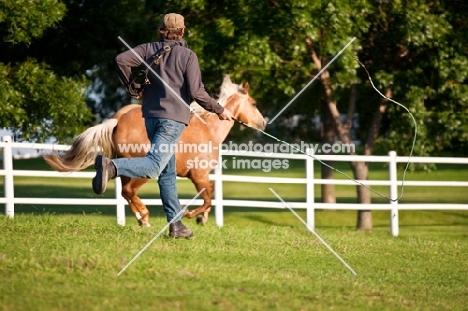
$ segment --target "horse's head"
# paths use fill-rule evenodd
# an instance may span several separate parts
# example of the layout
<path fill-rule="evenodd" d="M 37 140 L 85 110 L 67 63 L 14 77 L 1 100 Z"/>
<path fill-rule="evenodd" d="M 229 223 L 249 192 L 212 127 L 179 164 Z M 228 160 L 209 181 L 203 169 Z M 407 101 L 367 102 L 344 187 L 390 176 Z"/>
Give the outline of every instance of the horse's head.
<path fill-rule="evenodd" d="M 266 126 L 266 122 L 257 107 L 256 101 L 248 94 L 249 86 L 247 82 L 245 85 L 239 85 L 232 83 L 228 75 L 226 75 L 221 87 L 220 102 L 224 106 L 229 109 L 235 118 L 249 125 L 263 130 Z"/>

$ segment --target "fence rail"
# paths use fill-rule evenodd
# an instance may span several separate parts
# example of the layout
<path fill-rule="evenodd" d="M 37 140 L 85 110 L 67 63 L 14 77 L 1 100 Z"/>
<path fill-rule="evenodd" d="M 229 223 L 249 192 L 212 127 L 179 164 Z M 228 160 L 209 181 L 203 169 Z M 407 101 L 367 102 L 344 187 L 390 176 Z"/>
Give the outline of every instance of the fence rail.
<path fill-rule="evenodd" d="M 314 179 L 314 158 L 323 161 L 357 161 L 389 163 L 389 180 L 366 180 L 360 181 L 363 185 L 374 186 L 389 186 L 390 198 L 396 198 L 398 194 L 397 190 L 404 182 L 397 179 L 397 163 L 408 163 L 408 157 L 398 157 L 394 151 L 390 151 L 387 156 L 316 155 L 313 157 L 302 154 L 266 153 L 229 151 L 221 150 L 219 163 L 223 163 L 223 156 L 261 157 L 268 158 L 297 159 L 306 161 L 306 178 L 299 178 L 223 175 L 222 166 L 218 165 L 209 178 L 215 182 L 215 190 L 213 204 L 215 208 L 215 221 L 218 226 L 224 226 L 223 210 L 224 206 L 275 208 L 285 208 L 282 202 L 276 201 L 231 200 L 223 199 L 223 182 L 264 183 L 302 184 L 306 185 L 306 202 L 289 202 L 290 207 L 300 209 L 306 209 L 306 221 L 313 229 L 315 224 L 315 209 L 354 210 L 390 210 L 390 228 L 393 236 L 399 236 L 398 210 L 468 210 L 468 204 L 399 204 L 397 200 L 386 203 L 359 204 L 355 203 L 315 203 L 314 185 L 319 184 L 350 185 L 357 185 L 353 180 L 339 179 Z M 14 196 L 14 176 L 43 177 L 94 178 L 94 172 L 83 172 L 63 173 L 52 171 L 13 170 L 13 148 L 64 151 L 70 146 L 62 145 L 24 143 L 13 143 L 10 136 L 3 136 L 0 145 L 0 149 L 3 149 L 3 167 L 0 171 L 0 176 L 4 176 L 4 197 L 0 197 L 0 204 L 5 204 L 5 214 L 9 217 L 14 218 L 14 204 L 81 205 L 116 205 L 117 224 L 125 226 L 125 207 L 127 203 L 121 195 L 121 185 L 118 177 L 115 181 L 115 198 L 76 198 L 72 199 L 54 198 L 19 198 Z M 411 157 L 409 163 L 468 164 L 468 159 L 464 158 L 440 157 Z M 468 187 L 468 182 L 462 181 L 405 181 L 404 186 L 445 187 Z M 161 205 L 161 199 L 141 199 L 145 205 Z M 187 204 L 190 200 L 180 199 L 181 204 Z M 192 204 L 201 204 L 203 200 L 197 199 Z"/>

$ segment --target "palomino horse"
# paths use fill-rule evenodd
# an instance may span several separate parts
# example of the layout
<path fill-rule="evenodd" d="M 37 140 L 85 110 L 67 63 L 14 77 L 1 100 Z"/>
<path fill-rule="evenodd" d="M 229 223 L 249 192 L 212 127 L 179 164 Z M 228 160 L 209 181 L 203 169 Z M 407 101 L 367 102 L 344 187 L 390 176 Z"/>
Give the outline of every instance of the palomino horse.
<path fill-rule="evenodd" d="M 115 113 L 112 118 L 100 124 L 90 128 L 76 137 L 70 149 L 60 156 L 55 153 L 44 156 L 45 161 L 54 169 L 61 172 L 79 171 L 93 164 L 96 156 L 100 153 L 110 158 L 121 157 L 140 157 L 145 156 L 147 149 L 141 148 L 119 148 L 119 146 L 149 146 L 150 142 L 147 137 L 140 105 L 133 104 L 125 106 Z M 197 222 L 203 224 L 207 222 L 209 213 L 211 209 L 211 199 L 214 188 L 212 183 L 209 179 L 209 173 L 214 168 L 207 165 L 192 165 L 198 163 L 217 163 L 220 144 L 224 141 L 234 124 L 234 121 L 220 121 L 217 115 L 206 111 L 196 104 L 192 104 L 196 115 L 192 114 L 189 123 L 181 135 L 178 146 L 195 146 L 206 145 L 213 146 L 213 148 L 184 148 L 183 152 L 176 148 L 176 168 L 178 177 L 187 177 L 192 181 L 198 192 L 205 188 L 201 195 L 204 201 L 201 206 L 191 211 L 187 209 L 184 216 L 190 218 L 197 216 Z M 251 126 L 264 129 L 266 125 L 264 118 L 258 110 L 254 99 L 249 96 L 248 91 L 249 87 L 247 83 L 243 86 L 232 83 L 229 76 L 225 76 L 219 96 L 219 103 L 229 110 L 235 118 Z M 147 182 L 147 178 L 129 178 L 121 175 L 122 187 L 122 195 L 127 201 L 141 226 L 149 226 L 149 211 L 137 195 L 139 188 Z"/>

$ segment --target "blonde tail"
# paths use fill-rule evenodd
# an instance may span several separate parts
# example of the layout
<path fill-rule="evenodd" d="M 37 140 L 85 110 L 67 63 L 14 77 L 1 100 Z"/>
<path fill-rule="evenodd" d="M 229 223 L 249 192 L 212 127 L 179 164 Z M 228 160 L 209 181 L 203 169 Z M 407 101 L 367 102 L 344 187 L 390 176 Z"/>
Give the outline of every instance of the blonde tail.
<path fill-rule="evenodd" d="M 94 163 L 95 157 L 99 154 L 112 158 L 115 156 L 113 140 L 112 139 L 113 131 L 118 122 L 116 118 L 111 118 L 98 125 L 89 128 L 83 133 L 76 137 L 71 147 L 61 156 L 54 152 L 43 156 L 44 160 L 55 170 L 61 172 L 66 172 L 79 171 L 86 168 Z"/>

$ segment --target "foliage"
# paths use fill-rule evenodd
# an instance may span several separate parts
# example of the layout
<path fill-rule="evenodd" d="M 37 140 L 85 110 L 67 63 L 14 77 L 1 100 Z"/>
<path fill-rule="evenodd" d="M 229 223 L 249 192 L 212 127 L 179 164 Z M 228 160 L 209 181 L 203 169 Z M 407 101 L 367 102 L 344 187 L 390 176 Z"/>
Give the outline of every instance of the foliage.
<path fill-rule="evenodd" d="M 0 35 L 4 41 L 12 44 L 23 43 L 29 44 L 33 38 L 41 37 L 45 29 L 57 23 L 63 18 L 65 11 L 65 5 L 57 0 L 16 0 L 12 1 L 6 0 L 0 1 L 0 24 L 3 24 L 0 30 Z"/>
<path fill-rule="evenodd" d="M 462 65 L 468 63 L 468 54 L 466 48 L 466 24 L 458 24 L 460 5 L 456 6 L 440 1 L 419 1 L 374 2 L 373 14 L 369 16 L 372 26 L 365 38 L 360 56 L 371 71 L 375 72 L 375 79 L 378 88 L 391 87 L 393 91 L 393 98 L 408 107 L 416 118 L 418 129 L 418 136 L 415 155 L 434 155 L 445 149 L 451 149 L 453 144 L 466 145 L 467 100 L 468 69 Z M 412 140 L 413 133 L 414 125 L 408 114 L 400 107 L 390 104 L 383 126 L 380 147 L 386 150 L 395 150 L 400 154 L 407 154 Z M 467 151 L 458 150 L 463 154 Z"/>
<path fill-rule="evenodd" d="M 1 70 L 4 75 L 29 57 L 38 59 L 37 63 L 58 75 L 80 79 L 85 73 L 89 82 L 86 91 L 87 103 L 95 115 L 105 118 L 130 100 L 120 86 L 114 70 L 114 56 L 127 48 L 116 38 L 120 36 L 131 46 L 157 39 L 155 31 L 162 16 L 168 12 L 178 12 L 185 16 L 188 44 L 199 56 L 206 89 L 215 97 L 224 74 L 230 74 L 235 82 L 249 82 L 252 96 L 257 99 L 262 113 L 272 119 L 317 73 L 305 40 L 310 39 L 324 65 L 353 37 L 358 38 L 329 68 L 334 96 L 340 110 L 345 113 L 348 103 L 351 84 L 357 84 L 357 111 L 360 117 L 360 127 L 356 136 L 361 139 L 367 136 L 368 125 L 381 97 L 370 86 L 366 73 L 352 57 L 358 56 L 365 65 L 379 90 L 391 88 L 394 99 L 407 106 L 416 116 L 419 128 L 416 155 L 436 154 L 446 151 L 462 154 L 468 153 L 467 102 L 468 54 L 467 50 L 468 34 L 465 16 L 468 6 L 460 1 L 422 0 L 409 1 L 347 0 L 305 1 L 301 0 L 275 1 L 241 1 L 187 0 L 167 1 L 153 0 L 132 2 L 126 1 L 30 1 L 16 7 L 11 0 L 0 4 L 0 33 L 3 37 Z M 320 113 L 324 94 L 317 80 L 282 113 L 280 118 L 268 127 L 268 131 L 285 139 L 318 140 L 312 120 Z M 400 154 L 408 154 L 412 136 L 412 121 L 404 111 L 390 103 L 382 121 L 376 152 L 394 149 Z M 0 94 L 2 98 L 11 98 L 11 90 L 18 91 L 18 87 L 8 84 Z M 295 115 L 304 116 L 298 128 L 290 128 L 290 119 Z M 5 111 L 10 111 L 14 107 L 11 102 Z M 2 86 L 12 82 L 2 81 Z"/>
<path fill-rule="evenodd" d="M 0 114 L 4 120 L 1 125 L 13 129 L 16 138 L 32 141 L 44 141 L 53 136 L 59 141 L 65 141 L 82 129 L 81 122 L 90 122 L 90 116 L 84 101 L 84 89 L 87 83 L 84 79 L 80 81 L 64 77 L 58 77 L 43 64 L 39 64 L 33 59 L 29 59 L 24 62 L 12 67 L 6 75 L 4 82 L 7 86 L 1 94 L 3 95 L 2 102 L 6 108 Z M 10 86 L 14 85 L 15 89 Z"/>
<path fill-rule="evenodd" d="M 63 76 L 59 76 L 45 63 L 31 57 L 23 56 L 18 57 L 18 51 L 25 51 L 31 42 L 36 38 L 42 35 L 45 29 L 55 24 L 62 18 L 65 11 L 65 5 L 56 1 L 3 1 L 0 5 L 0 33 L 2 37 L 2 53 L 0 65 L 0 116 L 0 126 L 14 130 L 15 140 L 44 141 L 52 137 L 64 142 L 83 130 L 83 125 L 91 123 L 91 114 L 85 104 L 84 90 L 87 84 L 83 77 L 74 79 Z"/>
<path fill-rule="evenodd" d="M 120 83 L 115 72 L 114 58 L 117 54 L 126 50 L 126 46 L 118 39 L 119 36 L 131 46 L 156 39 L 156 29 L 159 24 L 153 19 L 154 15 L 146 14 L 144 1 L 108 0 L 97 1 L 75 0 L 62 0 L 67 8 L 67 13 L 58 25 L 47 29 L 41 38 L 33 42 L 30 51 L 40 59 L 44 59 L 58 74 L 74 77 L 85 75 L 89 81 L 86 96 L 88 105 L 97 117 L 98 122 L 109 117 L 122 106 L 129 103 L 130 99 L 120 87 Z"/>

